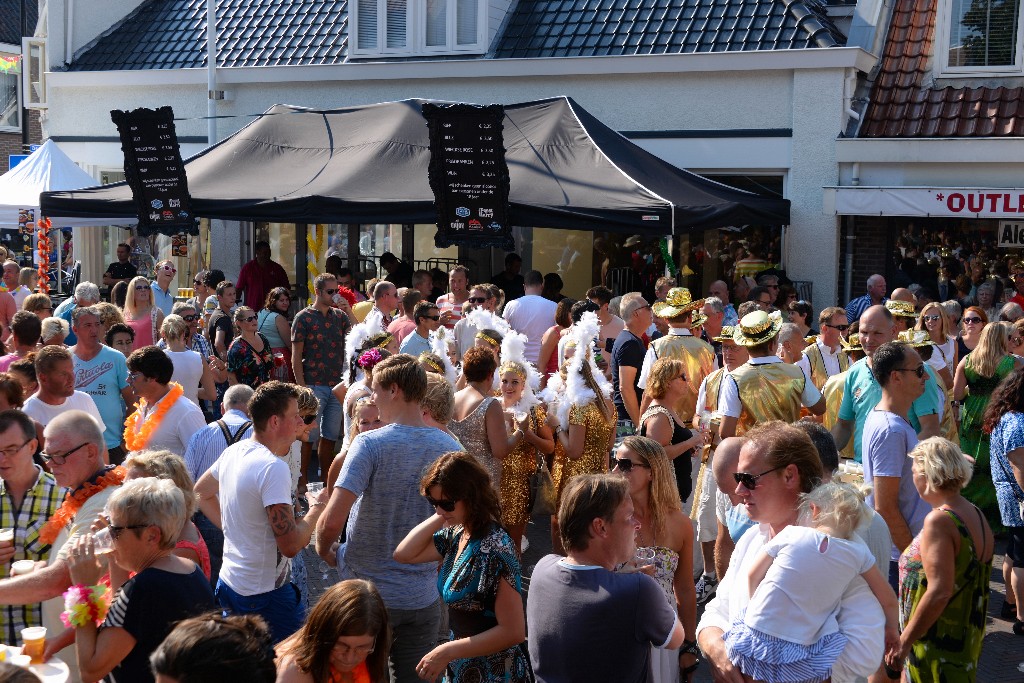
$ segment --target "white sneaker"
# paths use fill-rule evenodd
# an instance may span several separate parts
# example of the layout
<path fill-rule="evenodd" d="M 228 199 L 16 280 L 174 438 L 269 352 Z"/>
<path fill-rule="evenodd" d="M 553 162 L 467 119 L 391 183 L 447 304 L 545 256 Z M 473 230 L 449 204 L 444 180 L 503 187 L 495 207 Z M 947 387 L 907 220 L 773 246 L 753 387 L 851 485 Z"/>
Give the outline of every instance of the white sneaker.
<path fill-rule="evenodd" d="M 704 605 L 716 592 L 718 583 L 717 579 L 703 574 L 695 585 L 696 599 L 697 605 Z"/>
<path fill-rule="evenodd" d="M 526 536 L 524 534 L 521 541 L 521 552 L 524 553 L 527 551 L 530 546 L 530 544 Z"/>

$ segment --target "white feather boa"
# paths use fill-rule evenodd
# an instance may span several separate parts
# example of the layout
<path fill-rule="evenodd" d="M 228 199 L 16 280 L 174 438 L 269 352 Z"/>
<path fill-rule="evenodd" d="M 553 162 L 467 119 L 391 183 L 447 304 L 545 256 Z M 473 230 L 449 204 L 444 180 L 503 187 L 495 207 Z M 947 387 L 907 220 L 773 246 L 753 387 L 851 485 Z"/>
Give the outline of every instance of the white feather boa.
<path fill-rule="evenodd" d="M 543 396 L 550 406 L 554 405 L 559 424 L 567 429 L 569 412 L 574 405 L 582 406 L 600 399 L 586 383 L 583 373 L 583 364 L 587 363 L 603 400 L 611 397 L 613 387 L 597 366 L 593 357 L 592 348 L 595 341 L 599 338 L 600 326 L 595 312 L 588 312 L 570 328 L 569 337 L 575 348 L 574 354 L 568 362 L 566 379 L 563 384 L 560 375 L 553 375 L 549 380 Z"/>

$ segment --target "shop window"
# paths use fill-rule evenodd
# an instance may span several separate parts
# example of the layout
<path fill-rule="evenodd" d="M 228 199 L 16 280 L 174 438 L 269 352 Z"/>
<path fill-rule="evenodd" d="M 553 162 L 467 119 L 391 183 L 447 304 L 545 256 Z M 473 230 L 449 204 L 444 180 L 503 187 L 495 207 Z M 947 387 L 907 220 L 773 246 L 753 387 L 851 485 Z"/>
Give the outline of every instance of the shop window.
<path fill-rule="evenodd" d="M 582 299 L 587 291 L 595 283 L 593 270 L 595 246 L 594 233 L 586 231 L 533 228 L 532 233 L 532 269 L 537 270 L 544 274 L 557 273 L 563 281 L 562 294 L 577 299 Z M 622 240 L 621 234 L 612 238 Z"/>
<path fill-rule="evenodd" d="M 939 30 L 941 44 L 937 61 L 945 75 L 986 75 L 1004 73 L 1020 73 L 1022 69 L 1022 45 L 1020 31 L 1020 0 L 947 0 L 942 6 Z"/>
<path fill-rule="evenodd" d="M 354 43 L 351 50 L 351 57 L 401 56 L 446 53 L 484 53 L 486 49 L 486 18 L 487 0 L 422 0 L 418 2 L 407 0 L 357 0 L 350 4 L 351 18 L 353 29 L 350 33 Z"/>
<path fill-rule="evenodd" d="M 414 237 L 413 264 L 415 269 L 424 269 L 429 270 L 436 268 L 448 272 L 455 264 L 459 263 L 459 250 L 457 246 L 442 248 L 436 247 L 434 238 L 438 228 L 433 224 L 416 224 L 413 231 Z"/>
<path fill-rule="evenodd" d="M 21 117 L 20 89 L 21 79 L 21 54 L 0 52 L 0 131 L 20 131 Z"/>

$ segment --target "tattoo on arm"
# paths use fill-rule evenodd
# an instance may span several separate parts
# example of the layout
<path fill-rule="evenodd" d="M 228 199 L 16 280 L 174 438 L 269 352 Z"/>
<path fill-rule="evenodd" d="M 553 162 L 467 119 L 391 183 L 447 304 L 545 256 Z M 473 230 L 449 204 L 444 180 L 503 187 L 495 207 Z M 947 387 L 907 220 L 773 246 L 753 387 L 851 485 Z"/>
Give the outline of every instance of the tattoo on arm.
<path fill-rule="evenodd" d="M 269 506 L 266 508 L 268 519 L 275 537 L 279 537 L 288 535 L 294 531 L 296 527 L 294 515 L 294 511 L 291 505 L 286 503 L 282 503 Z"/>

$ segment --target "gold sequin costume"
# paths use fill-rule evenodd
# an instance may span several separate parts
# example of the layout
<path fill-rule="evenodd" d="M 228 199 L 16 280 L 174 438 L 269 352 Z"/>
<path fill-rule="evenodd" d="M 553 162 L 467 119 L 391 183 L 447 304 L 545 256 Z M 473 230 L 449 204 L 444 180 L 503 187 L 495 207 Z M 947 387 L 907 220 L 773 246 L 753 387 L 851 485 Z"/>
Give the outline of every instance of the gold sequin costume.
<path fill-rule="evenodd" d="M 715 356 L 713 347 L 699 338 L 691 335 L 670 334 L 651 343 L 656 359 L 669 358 L 681 361 L 684 365 L 686 390 L 673 408 L 682 421 L 689 423 L 693 420 L 700 384 L 714 369 Z"/>
<path fill-rule="evenodd" d="M 492 397 L 485 397 L 473 411 L 462 420 L 452 419 L 449 425 L 449 429 L 463 446 L 468 453 L 474 456 L 480 464 L 484 466 L 490 474 L 492 484 L 496 490 L 500 488 L 502 471 L 501 463 L 494 458 L 486 432 L 486 413 L 489 405 L 498 399 Z M 413 448 L 413 443 L 408 445 Z"/>
<path fill-rule="evenodd" d="M 580 474 L 603 473 L 608 472 L 611 437 L 616 424 L 614 413 L 610 420 L 606 419 L 595 402 L 591 402 L 583 406 L 575 405 L 570 408 L 568 424 L 585 426 L 585 442 L 581 457 L 571 461 L 561 448 L 556 448 L 555 457 L 552 469 L 552 476 L 559 500 L 564 486 L 572 477 Z"/>
<path fill-rule="evenodd" d="M 845 371 L 839 374 L 829 377 L 821 389 L 822 394 L 826 402 L 826 411 L 822 417 L 822 425 L 831 431 L 838 422 L 838 415 L 844 394 L 847 372 Z M 850 438 L 847 446 L 840 451 L 841 458 L 854 458 L 853 438 Z"/>
<path fill-rule="evenodd" d="M 801 411 L 801 398 L 806 380 L 803 371 L 794 365 L 780 362 L 753 365 L 745 364 L 730 374 L 736 382 L 742 409 L 740 417 L 737 422 L 736 435 L 741 436 L 757 423 L 775 420 L 791 423 L 799 419 Z"/>
<path fill-rule="evenodd" d="M 815 341 L 804 348 L 801 354 L 807 358 L 811 371 L 811 381 L 820 391 L 830 377 L 825 365 L 821 349 Z M 841 372 L 845 372 L 849 368 L 850 362 L 848 355 L 844 352 L 840 351 L 837 357 Z"/>
<path fill-rule="evenodd" d="M 499 493 L 501 505 L 501 524 L 508 528 L 526 523 L 529 518 L 530 477 L 537 468 L 537 447 L 523 439 L 516 448 L 507 455 L 502 463 L 502 475 Z M 539 426 L 544 424 L 546 413 L 543 407 L 538 405 L 530 409 L 529 429 L 536 433 Z"/>

